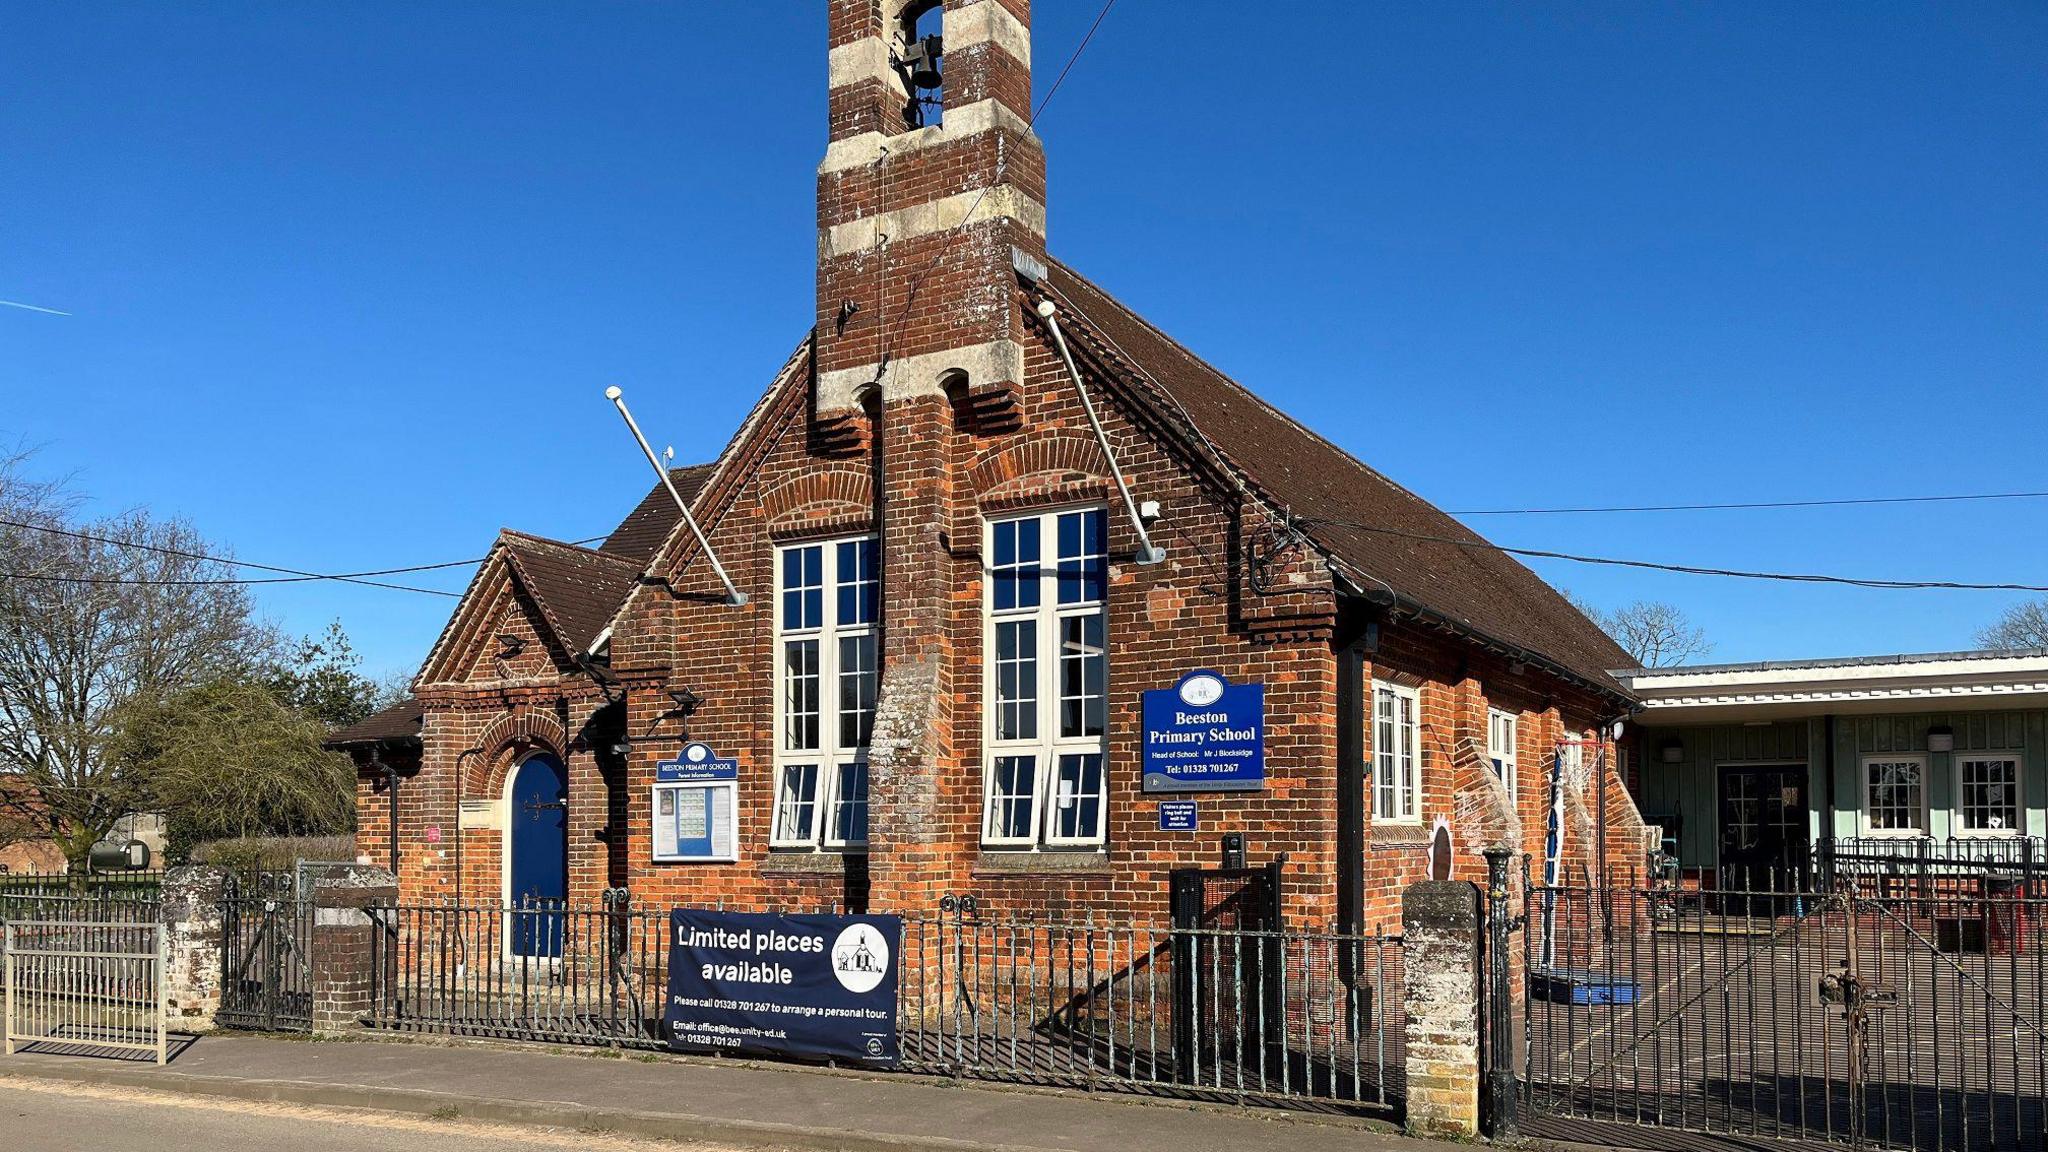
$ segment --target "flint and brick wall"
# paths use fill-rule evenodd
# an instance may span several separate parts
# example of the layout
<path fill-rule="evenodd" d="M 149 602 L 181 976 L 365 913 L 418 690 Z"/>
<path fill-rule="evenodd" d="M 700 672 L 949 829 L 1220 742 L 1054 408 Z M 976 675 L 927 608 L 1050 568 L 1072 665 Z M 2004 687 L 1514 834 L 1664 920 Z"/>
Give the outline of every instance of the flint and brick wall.
<path fill-rule="evenodd" d="M 1404 1071 L 1406 1082 L 1405 1123 L 1411 1135 L 1473 1137 L 1479 1132 L 1481 1008 L 1480 981 L 1481 925 L 1479 890 L 1465 881 L 1427 881 L 1408 887 L 1403 896 L 1405 1046 Z"/>
<path fill-rule="evenodd" d="M 209 865 L 189 865 L 166 870 L 160 892 L 160 915 L 164 933 L 165 969 L 162 979 L 161 994 L 167 1028 L 194 1034 L 212 1031 L 222 995 L 224 932 L 222 900 L 226 881 L 226 871 Z"/>

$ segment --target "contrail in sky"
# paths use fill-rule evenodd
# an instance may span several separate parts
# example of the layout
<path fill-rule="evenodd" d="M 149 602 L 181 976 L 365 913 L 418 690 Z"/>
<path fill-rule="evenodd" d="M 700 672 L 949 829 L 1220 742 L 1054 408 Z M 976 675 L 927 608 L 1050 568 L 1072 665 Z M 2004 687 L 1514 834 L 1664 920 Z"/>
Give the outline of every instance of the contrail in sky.
<path fill-rule="evenodd" d="M 62 316 L 71 316 L 71 313 L 54 309 L 8 300 L 0 300 L 0 306 L 4 306 L 41 313 Z"/>

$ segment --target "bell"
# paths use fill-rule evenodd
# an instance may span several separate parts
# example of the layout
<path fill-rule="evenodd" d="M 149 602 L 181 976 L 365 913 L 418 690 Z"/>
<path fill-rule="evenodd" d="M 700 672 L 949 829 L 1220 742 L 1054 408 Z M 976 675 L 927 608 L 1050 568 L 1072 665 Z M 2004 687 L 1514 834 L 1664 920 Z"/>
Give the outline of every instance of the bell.
<path fill-rule="evenodd" d="M 941 63 L 943 54 L 942 36 L 932 35 L 923 38 L 911 46 L 907 53 L 905 62 L 909 67 L 909 82 L 915 90 L 928 91 L 939 89 L 942 83 Z"/>

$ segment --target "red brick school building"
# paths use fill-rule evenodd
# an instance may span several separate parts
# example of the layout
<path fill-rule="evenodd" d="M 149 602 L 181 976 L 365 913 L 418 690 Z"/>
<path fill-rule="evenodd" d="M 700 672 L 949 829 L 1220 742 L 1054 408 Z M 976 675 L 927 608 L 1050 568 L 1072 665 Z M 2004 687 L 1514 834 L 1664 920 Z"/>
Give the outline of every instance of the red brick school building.
<path fill-rule="evenodd" d="M 763 349 L 765 389 L 718 459 L 670 475 L 704 539 L 657 485 L 596 549 L 503 531 L 417 677 L 415 699 L 336 737 L 359 761 L 359 851 L 396 867 L 406 903 L 556 900 L 587 906 L 615 887 L 642 903 L 918 911 L 961 893 L 996 911 L 1164 920 L 1171 871 L 1224 864 L 1227 836 L 1249 867 L 1278 861 L 1288 921 L 1375 931 L 1398 920 L 1400 889 L 1427 874 L 1433 829 L 1447 828 L 1456 875 L 1477 879 L 1490 844 L 1543 857 L 1547 822 L 1561 809 L 1565 868 L 1641 859 L 1645 833 L 1604 735 L 1632 702 L 1610 672 L 1633 662 L 1553 588 L 1444 513 L 1260 400 L 1047 251 L 1051 182 L 1032 120 L 1030 0 L 832 0 L 827 137 L 819 170 L 816 314 L 791 322 L 792 351 Z"/>

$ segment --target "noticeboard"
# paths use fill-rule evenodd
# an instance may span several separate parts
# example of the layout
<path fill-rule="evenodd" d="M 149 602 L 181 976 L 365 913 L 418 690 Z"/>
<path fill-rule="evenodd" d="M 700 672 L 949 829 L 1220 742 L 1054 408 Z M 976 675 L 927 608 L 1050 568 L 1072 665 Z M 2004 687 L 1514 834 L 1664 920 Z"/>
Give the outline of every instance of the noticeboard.
<path fill-rule="evenodd" d="M 706 743 L 694 742 L 686 746 L 678 759 L 658 763 L 652 798 L 652 858 L 657 862 L 732 862 L 737 860 L 737 760 L 718 757 Z"/>

